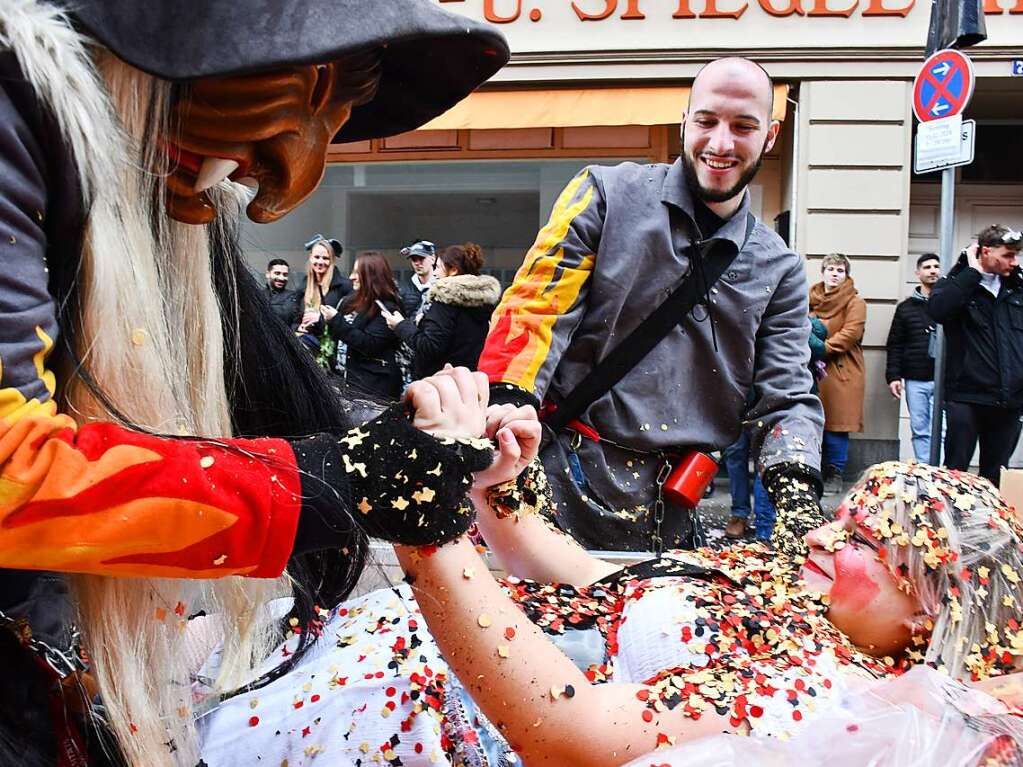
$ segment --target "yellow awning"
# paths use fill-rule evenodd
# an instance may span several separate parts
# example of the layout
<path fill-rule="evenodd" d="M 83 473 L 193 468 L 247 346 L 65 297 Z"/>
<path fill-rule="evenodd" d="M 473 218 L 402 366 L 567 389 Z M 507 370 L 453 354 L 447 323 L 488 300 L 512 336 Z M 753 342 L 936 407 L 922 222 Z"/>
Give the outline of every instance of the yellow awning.
<path fill-rule="evenodd" d="M 423 126 L 420 130 L 483 129 L 504 129 L 550 127 L 657 125 L 678 123 L 684 107 L 688 102 L 690 91 L 689 86 L 666 86 L 662 87 L 552 89 L 484 91 L 473 93 L 446 112 Z M 788 85 L 775 85 L 774 119 L 785 120 Z"/>

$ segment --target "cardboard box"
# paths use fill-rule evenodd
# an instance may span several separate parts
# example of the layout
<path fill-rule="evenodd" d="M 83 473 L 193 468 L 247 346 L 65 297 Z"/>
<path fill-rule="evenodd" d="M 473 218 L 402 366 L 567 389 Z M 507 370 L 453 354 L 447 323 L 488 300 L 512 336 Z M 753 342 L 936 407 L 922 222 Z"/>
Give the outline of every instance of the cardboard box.
<path fill-rule="evenodd" d="M 1000 481 L 1000 490 L 1001 494 L 1010 505 L 1013 506 L 1018 516 L 1023 520 L 1023 469 L 1013 469 L 1003 468 L 1001 472 Z"/>

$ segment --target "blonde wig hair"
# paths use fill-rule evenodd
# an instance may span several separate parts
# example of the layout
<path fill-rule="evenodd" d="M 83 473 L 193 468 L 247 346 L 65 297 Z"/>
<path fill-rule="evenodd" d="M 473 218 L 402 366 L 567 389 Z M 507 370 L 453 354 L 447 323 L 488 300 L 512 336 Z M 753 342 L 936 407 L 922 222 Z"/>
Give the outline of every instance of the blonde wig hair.
<path fill-rule="evenodd" d="M 1023 524 L 989 481 L 976 475 L 926 465 L 889 462 L 871 467 L 846 500 L 851 512 L 866 511 L 862 524 L 872 531 L 881 545 L 881 556 L 903 588 L 916 594 L 925 615 L 923 636 L 930 635 L 917 661 L 924 661 L 960 679 L 980 679 L 1014 671 L 1023 652 Z"/>
<path fill-rule="evenodd" d="M 318 309 L 321 304 L 322 297 L 330 289 L 337 264 L 337 256 L 332 245 L 326 239 L 317 241 L 312 247 L 305 271 L 306 275 L 306 284 L 304 296 L 305 309 Z M 330 258 L 330 263 L 322 278 L 318 280 L 312 268 L 312 251 L 317 248 L 324 248 Z"/>
<path fill-rule="evenodd" d="M 208 238 L 222 236 L 217 227 L 186 226 L 168 219 L 160 190 L 167 162 L 158 139 L 168 128 L 171 87 L 86 44 L 60 12 L 29 0 L 13 0 L 5 12 L 14 21 L 0 29 L 0 43 L 20 53 L 18 62 L 42 103 L 50 107 L 75 158 L 87 219 L 77 282 L 76 316 L 72 317 L 74 351 L 96 387 L 86 387 L 79 377 L 65 376 L 60 406 L 83 423 L 122 415 L 138 426 L 162 433 L 224 437 L 232 432 L 225 382 L 222 316 L 211 282 Z M 190 677 L 216 642 L 224 641 L 225 661 L 216 686 L 227 689 L 244 681 L 278 639 L 262 605 L 287 588 L 281 581 L 228 578 L 217 581 L 99 577 L 82 575 L 72 578 L 84 643 L 92 662 L 108 724 L 127 763 L 149 767 L 194 766 L 198 760 Z M 222 208 L 238 209 L 228 182 L 218 192 Z M 203 610 L 210 616 L 205 631 L 191 626 L 186 616 Z M 118 412 L 110 413 L 93 391 L 101 391 Z M 32 39 L 15 37 L 28 29 Z"/>

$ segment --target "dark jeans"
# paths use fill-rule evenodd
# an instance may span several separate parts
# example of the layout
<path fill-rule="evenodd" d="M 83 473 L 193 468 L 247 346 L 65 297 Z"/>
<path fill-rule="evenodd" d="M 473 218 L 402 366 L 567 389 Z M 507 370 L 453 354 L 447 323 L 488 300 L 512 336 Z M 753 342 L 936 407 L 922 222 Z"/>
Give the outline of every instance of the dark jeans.
<path fill-rule="evenodd" d="M 950 469 L 968 470 L 973 453 L 979 440 L 980 445 L 979 474 L 998 486 L 1000 478 L 1000 469 L 1007 464 L 1020 435 L 1020 410 L 948 401 L 945 405 L 946 420 L 945 451 L 945 465 Z"/>
<path fill-rule="evenodd" d="M 731 498 L 731 512 L 733 516 L 748 519 L 750 515 L 750 480 L 749 463 L 751 442 L 749 432 L 744 430 L 737 441 L 724 450 L 724 457 L 728 470 Z M 755 532 L 758 540 L 769 541 L 776 518 L 776 512 L 762 484 L 760 476 L 754 470 L 753 493 L 753 510 L 755 517 Z"/>
<path fill-rule="evenodd" d="M 843 474 L 848 459 L 849 439 L 849 432 L 823 431 L 823 449 L 822 462 L 823 466 L 833 466 L 837 471 L 839 475 Z"/>

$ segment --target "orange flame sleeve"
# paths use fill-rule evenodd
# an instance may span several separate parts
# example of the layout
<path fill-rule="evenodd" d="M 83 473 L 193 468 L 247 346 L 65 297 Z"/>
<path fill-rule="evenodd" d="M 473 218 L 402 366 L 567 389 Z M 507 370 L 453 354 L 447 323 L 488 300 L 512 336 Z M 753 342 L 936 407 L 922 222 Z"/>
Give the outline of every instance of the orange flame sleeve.
<path fill-rule="evenodd" d="M 569 242 L 569 232 L 577 220 L 594 203 L 595 195 L 588 171 L 583 171 L 568 184 L 555 203 L 549 221 L 540 232 L 493 315 L 487 338 L 477 366 L 480 371 L 486 373 L 491 383 L 510 383 L 528 392 L 537 394 L 539 379 L 548 379 L 559 361 L 551 357 L 556 324 L 564 323 L 566 315 L 576 304 L 594 268 L 595 259 L 593 253 L 583 252 Z M 570 332 L 567 325 L 562 332 Z"/>
<path fill-rule="evenodd" d="M 211 578 L 232 575 L 273 578 L 283 570 L 293 545 L 301 503 L 301 489 L 294 454 L 286 441 L 274 439 L 207 441 L 156 438 L 109 424 L 90 424 L 77 429 L 70 418 L 56 414 L 51 401 L 16 420 L 0 419 L 0 567 L 132 576 Z"/>

